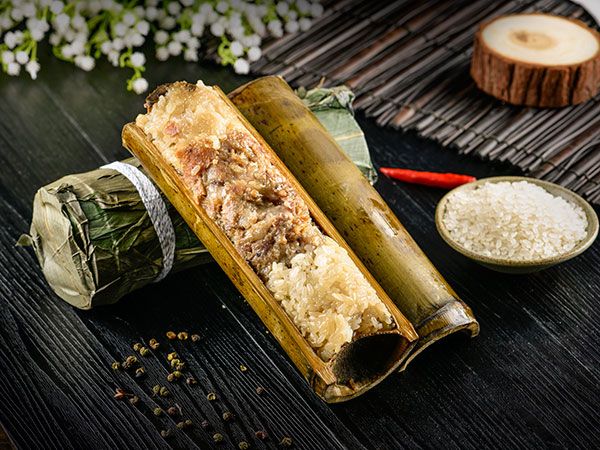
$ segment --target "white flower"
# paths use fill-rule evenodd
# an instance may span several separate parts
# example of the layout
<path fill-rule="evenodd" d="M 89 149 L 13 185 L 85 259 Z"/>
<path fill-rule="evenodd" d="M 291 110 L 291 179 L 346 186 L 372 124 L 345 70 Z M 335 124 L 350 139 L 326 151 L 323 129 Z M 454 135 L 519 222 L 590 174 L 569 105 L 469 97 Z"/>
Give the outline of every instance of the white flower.
<path fill-rule="evenodd" d="M 230 45 L 230 49 L 232 54 L 237 57 L 241 56 L 244 52 L 244 48 L 242 44 L 241 43 L 237 41 L 233 41 Z"/>
<path fill-rule="evenodd" d="M 10 49 L 14 48 L 18 43 L 18 39 L 15 33 L 10 31 L 5 34 L 4 38 L 4 42 L 8 47 Z"/>
<path fill-rule="evenodd" d="M 52 33 L 49 37 L 49 42 L 52 46 L 56 46 L 59 45 L 62 39 L 60 35 L 57 33 Z"/>
<path fill-rule="evenodd" d="M 312 24 L 312 21 L 309 19 L 305 17 L 304 17 L 299 20 L 299 26 L 301 31 L 306 31 L 311 28 Z"/>
<path fill-rule="evenodd" d="M 105 41 L 100 45 L 100 49 L 103 54 L 108 54 L 113 48 L 111 41 Z"/>
<path fill-rule="evenodd" d="M 4 64 L 9 64 L 15 61 L 15 55 L 12 51 L 4 50 L 6 51 L 2 52 L 1 59 Z"/>
<path fill-rule="evenodd" d="M 61 13 L 53 19 L 54 24 L 58 31 L 63 32 L 64 32 L 69 25 L 70 21 L 70 19 L 68 15 L 63 13 Z"/>
<path fill-rule="evenodd" d="M 311 9 L 311 4 L 309 1 L 305 0 L 299 0 L 297 1 L 296 2 L 296 8 L 297 6 L 299 12 L 304 15 L 309 13 Z"/>
<path fill-rule="evenodd" d="M 150 29 L 150 25 L 147 21 L 143 20 L 137 23 L 135 29 L 136 27 L 137 32 L 144 36 L 148 34 Z"/>
<path fill-rule="evenodd" d="M 283 1 L 281 1 L 277 3 L 276 7 L 276 11 L 280 16 L 284 16 L 288 13 L 289 9 L 289 4 Z"/>
<path fill-rule="evenodd" d="M 278 38 L 283 36 L 283 31 L 281 21 L 277 20 L 271 20 L 267 25 L 267 27 L 269 31 L 273 36 Z"/>
<path fill-rule="evenodd" d="M 252 34 L 252 35 L 245 36 L 242 41 L 243 44 L 247 47 L 258 47 L 261 43 L 261 38 L 260 36 L 256 34 Z"/>
<path fill-rule="evenodd" d="M 158 45 L 162 45 L 166 44 L 169 39 L 169 35 L 166 31 L 162 30 L 158 30 L 154 35 L 154 40 Z"/>
<path fill-rule="evenodd" d="M 137 47 L 142 46 L 145 40 L 144 38 L 141 34 L 134 32 L 130 32 L 125 36 L 124 40 L 127 47 Z"/>
<path fill-rule="evenodd" d="M 53 1 L 50 6 L 50 10 L 53 14 L 57 14 L 56 15 L 61 13 L 64 7 L 64 3 L 61 1 Z"/>
<path fill-rule="evenodd" d="M 176 21 L 175 17 L 167 16 L 160 20 L 160 26 L 164 29 L 169 30 L 173 29 L 176 25 Z"/>
<path fill-rule="evenodd" d="M 45 33 L 41 30 L 39 29 L 35 29 L 30 31 L 30 35 L 33 40 L 37 42 L 41 41 L 44 37 Z"/>
<path fill-rule="evenodd" d="M 77 30 L 87 30 L 87 23 L 85 19 L 80 15 L 75 15 L 71 20 L 71 26 Z"/>
<path fill-rule="evenodd" d="M 312 16 L 317 18 L 322 16 L 324 11 L 324 10 L 323 6 L 319 3 L 315 2 L 311 4 L 310 8 L 310 12 Z"/>
<path fill-rule="evenodd" d="M 37 11 L 35 5 L 32 3 L 25 3 L 25 4 L 21 6 L 24 18 L 25 17 L 30 17 L 28 18 L 34 17 Z"/>
<path fill-rule="evenodd" d="M 137 5 L 133 10 L 134 13 L 136 17 L 136 21 L 138 17 L 142 19 L 145 15 L 145 10 L 144 6 L 140 5 Z"/>
<path fill-rule="evenodd" d="M 27 52 L 21 50 L 16 52 L 15 57 L 16 60 L 19 64 L 24 65 L 29 61 L 29 56 Z"/>
<path fill-rule="evenodd" d="M 107 58 L 112 65 L 116 67 L 119 66 L 119 60 L 120 54 L 119 52 L 115 50 L 112 50 L 108 53 Z"/>
<path fill-rule="evenodd" d="M 252 47 L 248 50 L 247 54 L 248 60 L 251 62 L 257 61 L 262 55 L 260 48 L 256 47 Z"/>
<path fill-rule="evenodd" d="M 93 57 L 86 55 L 80 55 L 76 56 L 74 61 L 76 65 L 85 71 L 91 71 L 95 66 L 95 61 Z"/>
<path fill-rule="evenodd" d="M 184 6 L 188 7 L 193 5 L 195 0 L 180 0 L 180 1 Z"/>
<path fill-rule="evenodd" d="M 204 25 L 205 24 L 193 22 L 191 28 L 190 27 L 191 34 L 197 37 L 201 37 L 203 35 L 204 31 Z"/>
<path fill-rule="evenodd" d="M 140 67 L 144 65 L 146 61 L 145 55 L 143 53 L 139 52 L 135 52 L 130 56 L 130 60 L 131 64 L 135 67 Z"/>
<path fill-rule="evenodd" d="M 184 43 L 188 41 L 191 37 L 190 31 L 185 29 L 174 34 L 174 39 L 182 43 Z"/>
<path fill-rule="evenodd" d="M 125 25 L 129 27 L 133 26 L 136 22 L 136 18 L 134 14 L 130 12 L 128 12 L 123 15 L 122 21 Z"/>
<path fill-rule="evenodd" d="M 208 3 L 203 3 L 200 7 L 199 12 L 203 17 L 207 17 L 208 16 L 212 13 L 214 13 L 214 10 L 212 4 Z"/>
<path fill-rule="evenodd" d="M 114 33 L 116 36 L 123 37 L 127 33 L 128 27 L 122 22 L 118 22 L 113 28 Z"/>
<path fill-rule="evenodd" d="M 219 37 L 223 35 L 225 30 L 222 22 L 216 22 L 211 25 L 210 30 L 213 35 Z"/>
<path fill-rule="evenodd" d="M 250 25 L 255 32 L 256 33 L 261 36 L 264 36 L 266 32 L 266 28 L 263 22 L 262 23 L 262 19 L 256 16 L 247 16 L 247 19 Z"/>
<path fill-rule="evenodd" d="M 196 49 L 192 48 L 187 48 L 189 49 L 186 49 L 183 56 L 185 61 L 190 61 L 194 62 L 198 61 L 198 54 Z"/>
<path fill-rule="evenodd" d="M 222 0 L 217 3 L 216 8 L 217 11 L 222 14 L 226 12 L 229 8 L 229 6 L 227 2 Z"/>
<path fill-rule="evenodd" d="M 154 6 L 147 6 L 145 16 L 148 21 L 152 22 L 158 18 L 158 9 Z"/>
<path fill-rule="evenodd" d="M 248 61 L 242 58 L 239 58 L 235 61 L 234 66 L 234 71 L 239 74 L 247 74 L 249 71 L 249 65 Z"/>
<path fill-rule="evenodd" d="M 15 76 L 19 75 L 21 68 L 19 64 L 15 62 L 12 62 L 7 65 L 6 71 L 8 75 Z"/>
<path fill-rule="evenodd" d="M 171 41 L 167 46 L 170 55 L 176 56 L 180 54 L 182 50 L 182 45 L 180 42 L 176 41 Z"/>
<path fill-rule="evenodd" d="M 13 8 L 10 13 L 11 18 L 17 22 L 20 22 L 24 17 L 23 11 L 19 8 Z"/>
<path fill-rule="evenodd" d="M 178 16 L 181 10 L 181 6 L 179 2 L 175 1 L 173 1 L 168 3 L 167 9 L 169 14 L 173 16 Z"/>
<path fill-rule="evenodd" d="M 30 61 L 26 64 L 25 69 L 29 74 L 31 78 L 31 79 L 35 80 L 40 69 L 40 64 L 36 61 L 31 60 L 33 61 Z"/>
<path fill-rule="evenodd" d="M 166 61 L 169 57 L 170 56 L 169 51 L 166 47 L 162 46 L 163 47 L 158 47 L 155 54 L 156 58 L 160 61 Z"/>
<path fill-rule="evenodd" d="M 2 15 L 4 16 L 0 16 L 0 29 L 8 29 L 12 27 L 13 26 L 13 22 L 9 16 L 7 15 Z"/>
<path fill-rule="evenodd" d="M 132 85 L 131 85 L 133 90 L 136 94 L 140 94 L 144 92 L 148 89 L 148 83 L 146 79 L 144 78 L 138 78 L 133 81 Z"/>
<path fill-rule="evenodd" d="M 287 14 L 286 19 L 288 21 L 293 21 L 297 20 L 298 16 L 298 13 L 294 10 L 292 10 Z"/>
<path fill-rule="evenodd" d="M 291 34 L 295 33 L 299 30 L 299 26 L 298 22 L 294 21 L 288 21 L 285 25 L 285 31 Z"/>
<path fill-rule="evenodd" d="M 71 48 L 74 55 L 81 55 L 85 50 L 85 41 L 78 39 L 74 40 L 71 44 Z"/>
<path fill-rule="evenodd" d="M 197 49 L 200 47 L 200 43 L 199 39 L 195 37 L 192 37 L 186 42 L 187 48 L 193 49 Z"/>
<path fill-rule="evenodd" d="M 102 8 L 102 3 L 98 0 L 91 0 L 87 5 L 87 9 L 90 13 L 93 16 L 97 15 L 101 10 Z"/>
<path fill-rule="evenodd" d="M 112 48 L 118 52 L 119 52 L 124 49 L 125 45 L 124 40 L 120 38 L 115 38 L 112 42 Z"/>

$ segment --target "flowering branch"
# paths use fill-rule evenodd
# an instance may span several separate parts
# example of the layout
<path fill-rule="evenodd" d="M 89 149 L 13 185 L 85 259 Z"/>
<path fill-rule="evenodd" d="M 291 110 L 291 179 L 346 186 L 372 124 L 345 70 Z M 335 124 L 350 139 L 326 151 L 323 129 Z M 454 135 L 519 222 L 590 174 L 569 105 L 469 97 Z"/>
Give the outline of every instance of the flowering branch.
<path fill-rule="evenodd" d="M 113 0 L 77 0 L 64 2 L 59 0 L 0 0 L 0 60 L 3 72 L 13 76 L 18 76 L 23 68 L 35 80 L 41 67 L 38 61 L 38 43 L 47 38 L 55 57 L 90 72 L 95 66 L 96 60 L 105 57 L 113 66 L 130 69 L 133 73 L 126 88 L 140 94 L 148 89 L 148 84 L 142 75 L 145 70 L 146 56 L 140 49 L 152 35 L 155 48 L 155 57 L 164 62 L 171 57 L 182 55 L 185 61 L 198 62 L 200 49 L 211 43 L 217 43 L 217 53 L 221 64 L 233 67 L 237 73 L 249 73 L 250 63 L 261 58 L 261 42 L 269 36 L 276 37 L 309 29 L 313 20 L 323 14 L 323 7 L 319 2 L 304 0 L 258 0 L 253 2 L 241 0 L 132 0 L 121 2 Z"/>

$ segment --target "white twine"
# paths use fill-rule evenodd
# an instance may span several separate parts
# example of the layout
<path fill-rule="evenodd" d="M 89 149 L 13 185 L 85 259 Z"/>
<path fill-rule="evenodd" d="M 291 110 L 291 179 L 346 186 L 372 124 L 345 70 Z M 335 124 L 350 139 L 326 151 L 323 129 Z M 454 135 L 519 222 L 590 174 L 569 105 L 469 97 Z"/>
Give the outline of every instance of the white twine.
<path fill-rule="evenodd" d="M 174 259 L 176 242 L 174 228 L 166 206 L 159 191 L 149 178 L 144 173 L 134 166 L 119 161 L 102 166 L 103 169 L 112 169 L 124 175 L 134 186 L 140 195 L 141 200 L 148 212 L 149 216 L 159 240 L 163 256 L 162 269 L 153 282 L 157 282 L 163 279 L 170 271 L 173 265 Z"/>

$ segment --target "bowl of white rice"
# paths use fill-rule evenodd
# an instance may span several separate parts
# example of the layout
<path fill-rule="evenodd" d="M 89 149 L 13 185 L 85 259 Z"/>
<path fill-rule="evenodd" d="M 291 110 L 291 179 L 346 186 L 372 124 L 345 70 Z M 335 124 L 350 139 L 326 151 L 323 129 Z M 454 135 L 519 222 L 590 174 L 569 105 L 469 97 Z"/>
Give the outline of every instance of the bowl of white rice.
<path fill-rule="evenodd" d="M 556 184 L 527 177 L 506 176 L 482 179 L 453 189 L 441 199 L 436 209 L 435 220 L 438 231 L 444 240 L 454 249 L 473 260 L 491 269 L 508 273 L 529 273 L 539 271 L 577 256 L 587 249 L 597 237 L 599 227 L 597 214 L 589 203 L 573 192 Z"/>

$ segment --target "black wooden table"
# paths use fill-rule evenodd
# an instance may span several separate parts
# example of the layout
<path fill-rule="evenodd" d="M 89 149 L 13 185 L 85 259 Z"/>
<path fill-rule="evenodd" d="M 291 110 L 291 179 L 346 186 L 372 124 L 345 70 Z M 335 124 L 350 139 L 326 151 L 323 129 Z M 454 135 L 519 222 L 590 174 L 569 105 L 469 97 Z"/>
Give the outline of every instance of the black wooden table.
<path fill-rule="evenodd" d="M 131 295 L 118 304 L 89 312 L 77 311 L 55 297 L 45 283 L 32 252 L 13 245 L 21 233 L 27 231 L 35 189 L 66 174 L 85 171 L 127 156 L 120 144 L 120 128 L 142 110 L 143 98 L 124 91 L 125 75 L 104 64 L 89 74 L 62 63 L 45 61 L 39 81 L 0 76 L 0 374 L 0 421 L 16 448 L 118 448 L 211 447 L 213 432 L 224 434 L 223 448 L 236 448 L 243 439 L 255 448 L 276 447 L 283 436 L 292 437 L 295 448 L 369 448 L 598 447 L 600 443 L 600 312 L 600 243 L 576 259 L 541 273 L 525 276 L 500 275 L 473 264 L 446 246 L 434 229 L 433 212 L 442 191 L 381 180 L 376 186 L 438 268 L 475 312 L 481 324 L 481 335 L 473 341 L 459 335 L 435 346 L 414 361 L 405 373 L 393 375 L 366 395 L 345 404 L 328 406 L 318 399 L 221 270 L 214 263 L 174 276 Z M 111 370 L 110 363 L 131 353 L 131 343 L 157 336 L 162 342 L 168 329 L 201 333 L 205 340 L 194 346 L 177 343 L 171 347 L 184 355 L 200 384 L 194 387 L 182 386 L 173 389 L 173 399 L 196 425 L 206 419 L 213 426 L 210 432 L 197 426 L 164 439 L 158 431 L 176 423 L 168 417 L 154 417 L 151 409 L 162 402 L 148 394 L 162 366 L 152 358 L 145 362 L 151 376 L 142 381 Z M 468 160 L 417 137 L 375 127 L 371 121 L 361 119 L 377 165 L 395 165 L 424 169 L 468 172 L 480 176 L 507 174 L 512 170 Z M 219 67 L 171 62 L 164 64 L 149 63 L 150 84 L 181 79 L 218 83 L 226 92 L 245 80 Z M 141 396 L 138 408 L 112 399 L 117 386 Z M 263 443 L 254 437 L 256 430 L 265 430 L 270 437 Z M 220 416 L 228 409 L 235 417 L 226 423 Z M 217 393 L 217 402 L 205 400 L 210 391 Z M 267 392 L 259 397 L 254 390 L 262 385 Z M 238 365 L 245 364 L 249 370 L 241 373 Z"/>

